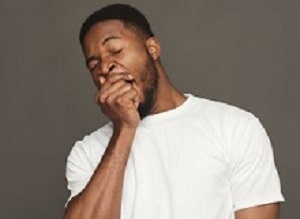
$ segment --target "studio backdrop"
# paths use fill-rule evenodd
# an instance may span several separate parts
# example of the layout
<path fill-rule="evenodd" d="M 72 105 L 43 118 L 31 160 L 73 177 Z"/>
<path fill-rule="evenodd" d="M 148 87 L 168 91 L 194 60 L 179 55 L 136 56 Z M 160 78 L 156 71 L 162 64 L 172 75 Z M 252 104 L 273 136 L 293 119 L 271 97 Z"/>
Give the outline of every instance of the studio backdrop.
<path fill-rule="evenodd" d="M 0 219 L 39 218 L 47 219 L 62 218 L 65 202 L 68 196 L 64 174 L 66 158 L 75 142 L 104 124 L 107 120 L 93 101 L 95 89 L 85 65 L 78 39 L 78 34 L 82 21 L 93 11 L 113 1 L 92 0 L 88 1 L 79 0 L 47 1 L 29 0 L 25 1 L 4 0 L 0 1 L 0 105 L 0 166 L 1 170 L 0 187 Z M 123 1 L 132 4 L 145 13 L 162 45 L 162 61 L 172 82 L 183 92 L 235 105 L 252 112 L 261 120 L 271 139 L 286 201 L 281 208 L 281 219 L 299 219 L 300 175 L 300 117 L 299 84 L 300 76 L 299 47 L 300 31 L 299 27 L 300 13 L 300 1 L 290 0 L 267 0 L 237 1 L 231 0 L 139 1 Z"/>

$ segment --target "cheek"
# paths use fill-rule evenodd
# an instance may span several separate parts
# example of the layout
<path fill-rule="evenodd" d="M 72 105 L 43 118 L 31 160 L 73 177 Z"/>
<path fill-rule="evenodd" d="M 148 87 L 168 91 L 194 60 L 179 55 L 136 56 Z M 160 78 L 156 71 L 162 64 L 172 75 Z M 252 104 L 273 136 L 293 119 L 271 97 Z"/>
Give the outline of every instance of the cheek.
<path fill-rule="evenodd" d="M 133 75 L 135 79 L 135 83 L 133 83 L 134 88 L 138 91 L 138 95 L 142 100 L 143 101 L 145 97 L 144 96 L 144 90 L 147 85 L 145 81 L 143 80 L 145 76 L 144 75 L 146 71 L 146 65 L 148 56 L 147 55 L 146 49 L 143 45 L 139 44 L 132 45 L 131 43 L 131 45 L 127 47 L 126 52 L 123 54 L 121 64 Z"/>
<path fill-rule="evenodd" d="M 146 48 L 139 44 L 135 44 L 135 45 L 128 46 L 128 47 L 122 58 L 123 58 L 124 64 L 133 74 L 136 74 L 133 76 L 137 76 L 144 70 L 147 58 Z"/>
<path fill-rule="evenodd" d="M 144 75 L 146 70 L 145 68 L 146 64 L 146 60 L 145 55 L 141 53 L 137 53 L 133 54 L 131 53 L 130 55 L 126 55 L 126 57 L 124 57 L 124 64 L 123 64 L 134 77 L 137 84 L 140 89 L 143 87 L 146 82 L 144 80 L 145 76 Z"/>

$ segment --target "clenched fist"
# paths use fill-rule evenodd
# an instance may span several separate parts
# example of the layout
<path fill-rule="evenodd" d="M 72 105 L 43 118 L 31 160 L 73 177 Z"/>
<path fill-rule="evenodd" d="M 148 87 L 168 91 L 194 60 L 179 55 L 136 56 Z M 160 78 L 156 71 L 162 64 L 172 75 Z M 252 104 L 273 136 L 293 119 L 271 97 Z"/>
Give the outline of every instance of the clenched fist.
<path fill-rule="evenodd" d="M 104 114 L 110 118 L 116 128 L 136 128 L 140 120 L 140 117 L 137 109 L 139 105 L 140 101 L 137 91 L 133 86 L 134 79 L 132 75 L 125 73 L 115 73 L 107 76 L 105 79 L 103 77 L 100 82 L 101 88 L 97 92 L 95 96 L 95 102 L 100 106 L 101 110 Z"/>

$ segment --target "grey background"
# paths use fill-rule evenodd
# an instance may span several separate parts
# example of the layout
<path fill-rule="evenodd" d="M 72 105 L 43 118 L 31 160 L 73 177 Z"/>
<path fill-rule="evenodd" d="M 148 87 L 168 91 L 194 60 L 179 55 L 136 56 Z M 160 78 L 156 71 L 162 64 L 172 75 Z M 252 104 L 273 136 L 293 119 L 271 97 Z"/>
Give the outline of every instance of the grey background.
<path fill-rule="evenodd" d="M 93 101 L 94 87 L 85 66 L 78 41 L 78 31 L 82 21 L 91 12 L 111 1 L 81 1 L 77 0 L 53 1 L 27 0 L 28 1 L 0 0 L 0 49 L 0 138 L 0 166 L 1 170 L 0 187 L 0 219 L 35 218 L 51 219 L 62 217 L 65 202 L 68 196 L 64 176 L 65 160 L 74 142 L 99 127 L 106 121 Z M 299 114 L 300 106 L 298 82 L 300 78 L 299 71 L 300 6 L 297 0 L 259 0 L 243 1 L 205 0 L 165 1 L 124 1 L 134 4 L 146 14 L 163 48 L 162 60 L 172 81 L 184 92 L 191 92 L 199 96 L 229 103 L 251 111 L 261 119 L 272 140 L 278 169 L 280 173 L 284 195 L 287 201 L 282 205 L 282 218 L 288 219 L 299 218 L 299 204 L 297 199 L 300 195 L 299 189 L 300 179 L 299 163 L 300 155 L 300 119 Z"/>

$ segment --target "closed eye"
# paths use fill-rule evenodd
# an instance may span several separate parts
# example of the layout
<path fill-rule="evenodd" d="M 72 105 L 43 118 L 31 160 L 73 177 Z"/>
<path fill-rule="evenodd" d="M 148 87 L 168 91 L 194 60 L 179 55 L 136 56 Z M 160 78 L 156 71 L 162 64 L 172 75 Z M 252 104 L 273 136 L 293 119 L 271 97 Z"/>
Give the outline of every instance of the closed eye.
<path fill-rule="evenodd" d="M 113 50 L 110 51 L 110 55 L 111 53 L 112 55 L 122 53 L 120 52 L 124 49 L 122 47 L 121 49 Z"/>
<path fill-rule="evenodd" d="M 91 72 L 95 70 L 98 65 L 98 61 L 93 61 L 89 63 L 88 68 L 90 72 L 91 70 Z"/>
<path fill-rule="evenodd" d="M 92 72 L 96 69 L 98 65 L 94 65 L 93 67 L 89 68 L 90 72 Z"/>

